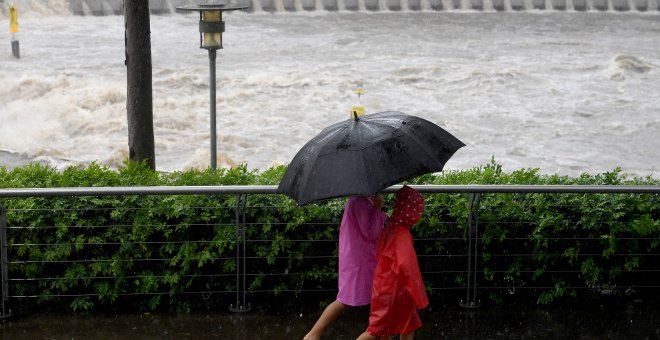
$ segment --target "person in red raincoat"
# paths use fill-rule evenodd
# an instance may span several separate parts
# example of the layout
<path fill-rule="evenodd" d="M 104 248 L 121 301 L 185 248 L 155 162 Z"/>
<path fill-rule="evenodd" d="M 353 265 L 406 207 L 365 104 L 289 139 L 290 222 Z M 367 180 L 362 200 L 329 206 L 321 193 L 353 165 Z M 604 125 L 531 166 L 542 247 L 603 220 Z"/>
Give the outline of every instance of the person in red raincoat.
<path fill-rule="evenodd" d="M 391 335 L 400 334 L 400 340 L 408 340 L 413 339 L 415 330 L 422 326 L 417 310 L 428 306 L 428 300 L 409 229 L 420 220 L 424 206 L 424 200 L 422 195 L 414 189 L 404 185 L 397 193 L 393 212 L 379 238 L 376 247 L 377 265 L 374 274 L 372 296 L 368 329 L 357 340 L 376 339 L 389 339 Z"/>

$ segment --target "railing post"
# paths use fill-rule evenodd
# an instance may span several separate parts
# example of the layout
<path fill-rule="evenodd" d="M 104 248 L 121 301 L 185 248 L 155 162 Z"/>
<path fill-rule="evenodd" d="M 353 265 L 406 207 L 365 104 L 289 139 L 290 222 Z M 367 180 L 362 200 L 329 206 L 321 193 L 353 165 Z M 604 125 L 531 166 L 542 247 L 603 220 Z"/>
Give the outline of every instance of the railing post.
<path fill-rule="evenodd" d="M 477 274 L 478 252 L 478 213 L 481 197 L 481 193 L 471 193 L 469 197 L 468 222 L 468 238 L 467 271 L 466 276 L 467 280 L 466 293 L 466 299 L 459 302 L 460 306 L 467 308 L 476 308 L 480 307 L 480 300 L 476 300 L 476 278 Z"/>
<path fill-rule="evenodd" d="M 8 313 L 6 309 L 6 304 L 8 301 L 9 294 L 8 291 L 8 263 L 7 252 L 8 245 L 7 236 L 6 211 L 5 207 L 0 206 L 0 280 L 2 287 L 2 298 L 0 319 L 7 318 L 11 316 L 11 309 Z"/>
<path fill-rule="evenodd" d="M 236 201 L 235 217 L 236 229 L 236 304 L 231 304 L 229 308 L 231 312 L 241 313 L 251 311 L 251 305 L 246 303 L 246 296 L 247 292 L 246 281 L 246 231 L 245 212 L 247 204 L 247 195 L 236 194 Z"/>

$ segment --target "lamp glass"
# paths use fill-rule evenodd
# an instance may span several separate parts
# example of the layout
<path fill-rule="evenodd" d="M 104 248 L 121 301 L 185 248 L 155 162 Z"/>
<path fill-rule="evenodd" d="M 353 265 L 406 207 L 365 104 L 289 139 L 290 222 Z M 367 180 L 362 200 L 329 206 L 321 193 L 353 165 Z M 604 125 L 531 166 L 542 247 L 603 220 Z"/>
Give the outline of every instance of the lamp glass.
<path fill-rule="evenodd" d="M 222 32 L 204 32 L 202 41 L 203 41 L 202 48 L 222 48 Z M 202 11 L 202 21 L 209 22 L 222 22 L 222 16 L 221 11 Z"/>

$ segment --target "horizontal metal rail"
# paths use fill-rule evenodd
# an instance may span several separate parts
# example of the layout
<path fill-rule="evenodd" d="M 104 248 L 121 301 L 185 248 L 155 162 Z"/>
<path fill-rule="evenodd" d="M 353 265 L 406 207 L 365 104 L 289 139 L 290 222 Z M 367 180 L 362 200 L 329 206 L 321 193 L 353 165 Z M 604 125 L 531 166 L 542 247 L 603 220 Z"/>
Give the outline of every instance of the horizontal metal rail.
<path fill-rule="evenodd" d="M 277 186 L 271 185 L 222 185 L 220 186 L 159 186 L 115 187 L 71 187 L 49 188 L 12 188 L 0 189 L 0 197 L 42 197 L 65 196 L 114 196 L 137 195 L 193 195 L 200 194 L 204 195 L 223 194 L 276 194 Z M 660 186 L 639 185 L 409 185 L 421 193 L 660 193 Z M 383 190 L 384 193 L 393 193 L 399 190 L 403 185 L 393 185 Z"/>

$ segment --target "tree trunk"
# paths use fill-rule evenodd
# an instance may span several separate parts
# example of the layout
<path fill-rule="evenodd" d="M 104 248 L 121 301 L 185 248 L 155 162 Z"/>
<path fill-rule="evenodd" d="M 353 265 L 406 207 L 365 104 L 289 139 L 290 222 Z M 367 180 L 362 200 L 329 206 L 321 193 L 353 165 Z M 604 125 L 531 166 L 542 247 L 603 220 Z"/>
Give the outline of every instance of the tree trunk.
<path fill-rule="evenodd" d="M 152 91 L 152 70 L 150 32 L 150 22 L 149 1 L 143 0 L 124 0 L 125 18 L 125 34 L 127 77 L 127 107 L 128 129 L 129 159 L 135 162 L 145 161 L 150 168 L 155 169 L 155 162 Z"/>

